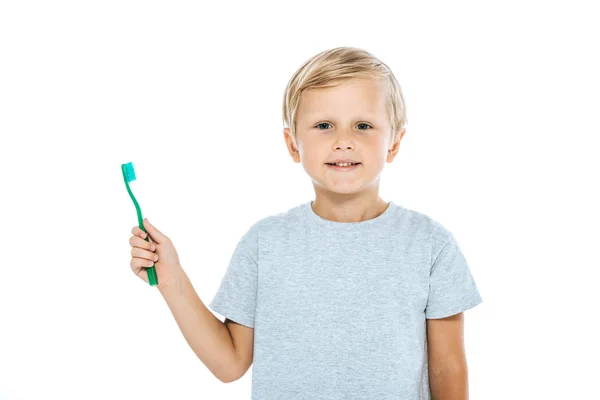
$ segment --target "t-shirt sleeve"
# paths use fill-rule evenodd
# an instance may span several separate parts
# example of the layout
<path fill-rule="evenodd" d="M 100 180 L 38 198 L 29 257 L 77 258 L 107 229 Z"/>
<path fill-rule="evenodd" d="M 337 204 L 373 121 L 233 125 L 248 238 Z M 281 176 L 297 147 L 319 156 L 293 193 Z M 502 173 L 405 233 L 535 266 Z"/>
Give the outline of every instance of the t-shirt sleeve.
<path fill-rule="evenodd" d="M 258 257 L 258 249 L 257 245 L 258 239 L 256 223 L 245 233 L 238 243 L 230 259 L 230 261 L 217 291 L 209 305 L 210 308 L 219 314 L 231 320 L 248 327 L 254 328 L 254 319 L 257 295 Z"/>
<path fill-rule="evenodd" d="M 438 319 L 454 315 L 474 307 L 483 302 L 466 260 L 453 234 L 438 224 L 433 234 L 432 256 L 433 262 L 430 270 L 428 298 L 425 313 L 426 319 Z"/>

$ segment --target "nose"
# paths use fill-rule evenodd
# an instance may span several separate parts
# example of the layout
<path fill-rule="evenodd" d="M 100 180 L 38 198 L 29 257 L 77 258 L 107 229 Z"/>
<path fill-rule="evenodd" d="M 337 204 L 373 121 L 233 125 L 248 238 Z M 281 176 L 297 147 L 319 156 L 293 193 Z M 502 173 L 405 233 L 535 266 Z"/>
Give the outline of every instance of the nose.
<path fill-rule="evenodd" d="M 342 149 L 347 149 L 349 150 L 354 148 L 354 145 L 350 134 L 346 134 L 342 132 L 336 136 L 337 139 L 334 144 L 335 148 L 335 150 Z"/>
<path fill-rule="evenodd" d="M 350 144 L 346 144 L 348 145 L 336 145 L 335 150 L 344 149 L 349 150 L 353 149 L 353 146 Z"/>

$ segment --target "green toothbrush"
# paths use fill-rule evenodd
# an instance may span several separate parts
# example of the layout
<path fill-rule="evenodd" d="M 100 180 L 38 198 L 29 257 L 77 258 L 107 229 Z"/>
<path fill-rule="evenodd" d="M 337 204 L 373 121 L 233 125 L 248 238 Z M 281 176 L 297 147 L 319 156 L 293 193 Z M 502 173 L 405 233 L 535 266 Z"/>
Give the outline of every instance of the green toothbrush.
<path fill-rule="evenodd" d="M 138 220 L 138 224 L 141 230 L 147 233 L 145 229 L 143 225 L 143 219 L 141 210 L 139 205 L 130 188 L 129 183 L 137 179 L 136 178 L 134 168 L 132 162 L 126 164 L 122 164 L 122 171 L 125 184 L 128 192 L 135 206 L 137 213 Z M 149 284 L 152 286 L 158 285 L 158 281 L 156 273 L 155 266 L 149 267 L 151 268 L 146 268 L 148 276 Z M 147 234 L 145 240 L 149 242 L 149 235 Z"/>

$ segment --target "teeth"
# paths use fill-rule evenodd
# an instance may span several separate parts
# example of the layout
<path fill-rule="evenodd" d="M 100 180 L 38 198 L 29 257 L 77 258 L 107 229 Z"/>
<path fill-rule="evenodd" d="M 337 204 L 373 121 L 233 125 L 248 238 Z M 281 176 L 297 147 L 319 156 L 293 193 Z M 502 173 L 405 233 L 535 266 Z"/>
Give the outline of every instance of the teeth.
<path fill-rule="evenodd" d="M 356 164 L 354 163 L 333 163 L 334 165 L 341 166 L 348 166 Z"/>

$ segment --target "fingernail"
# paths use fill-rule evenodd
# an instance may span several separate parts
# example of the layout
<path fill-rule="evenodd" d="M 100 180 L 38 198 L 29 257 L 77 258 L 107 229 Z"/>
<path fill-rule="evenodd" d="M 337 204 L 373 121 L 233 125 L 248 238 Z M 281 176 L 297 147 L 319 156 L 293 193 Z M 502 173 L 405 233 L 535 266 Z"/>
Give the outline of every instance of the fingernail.
<path fill-rule="evenodd" d="M 155 246 L 153 245 L 151 247 L 153 252 L 155 250 Z"/>

